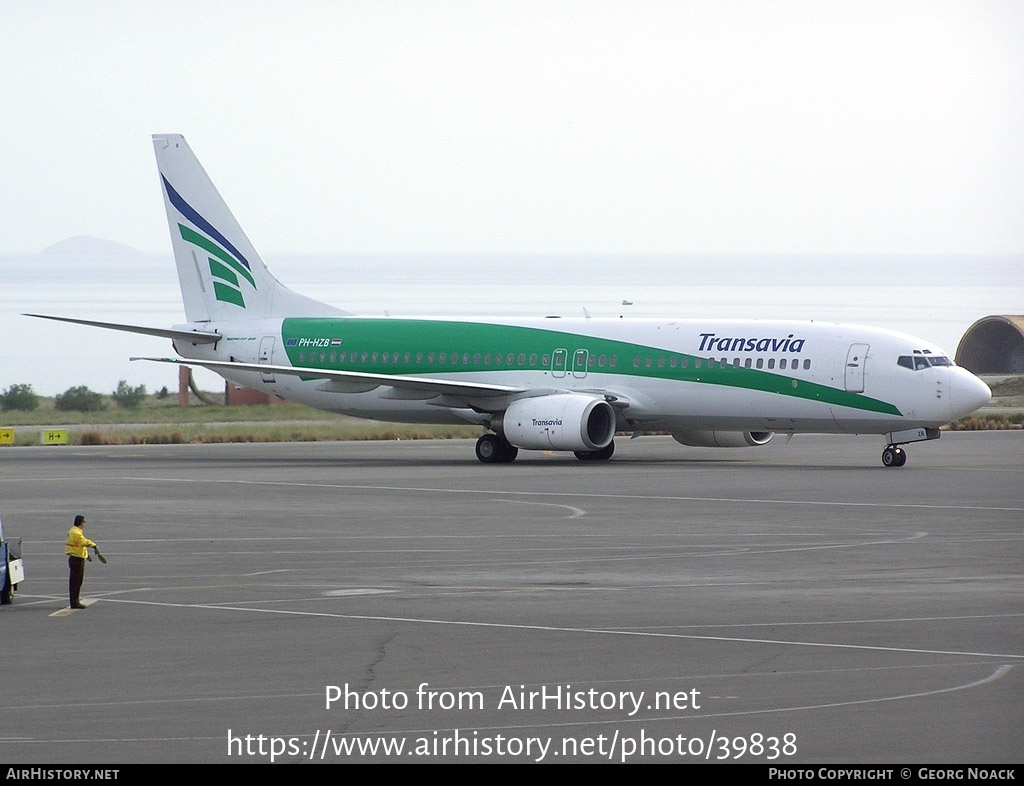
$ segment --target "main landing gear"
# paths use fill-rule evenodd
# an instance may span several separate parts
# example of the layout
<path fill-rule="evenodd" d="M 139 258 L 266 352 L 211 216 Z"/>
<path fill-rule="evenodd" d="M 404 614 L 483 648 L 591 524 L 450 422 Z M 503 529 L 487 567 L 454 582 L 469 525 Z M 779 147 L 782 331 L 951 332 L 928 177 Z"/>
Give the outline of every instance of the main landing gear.
<path fill-rule="evenodd" d="M 615 446 L 613 440 L 605 447 L 595 451 L 573 451 L 576 458 L 582 461 L 607 461 L 613 455 Z"/>
<path fill-rule="evenodd" d="M 492 433 L 488 433 L 481 436 L 477 441 L 475 449 L 478 460 L 484 463 L 509 463 L 515 460 L 519 450 L 514 446 L 502 435 Z"/>
<path fill-rule="evenodd" d="M 518 454 L 518 449 L 510 443 L 504 435 L 492 433 L 487 433 L 478 438 L 475 448 L 476 456 L 480 462 L 489 464 L 508 463 L 514 461 Z M 607 446 L 598 450 L 590 451 L 573 451 L 576 458 L 582 461 L 607 461 L 614 454 L 614 442 L 610 442 Z"/>

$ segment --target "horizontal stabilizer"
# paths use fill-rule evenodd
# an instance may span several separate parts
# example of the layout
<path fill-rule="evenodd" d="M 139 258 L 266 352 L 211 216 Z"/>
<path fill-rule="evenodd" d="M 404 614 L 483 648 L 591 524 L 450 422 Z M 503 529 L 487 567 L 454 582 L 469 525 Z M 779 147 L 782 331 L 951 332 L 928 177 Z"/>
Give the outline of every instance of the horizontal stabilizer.
<path fill-rule="evenodd" d="M 212 332 L 194 331 L 154 328 L 149 327 L 80 319 L 38 314 L 22 314 L 25 316 L 78 324 L 170 339 L 186 341 L 195 344 L 206 344 L 215 343 L 223 337 L 219 334 Z"/>

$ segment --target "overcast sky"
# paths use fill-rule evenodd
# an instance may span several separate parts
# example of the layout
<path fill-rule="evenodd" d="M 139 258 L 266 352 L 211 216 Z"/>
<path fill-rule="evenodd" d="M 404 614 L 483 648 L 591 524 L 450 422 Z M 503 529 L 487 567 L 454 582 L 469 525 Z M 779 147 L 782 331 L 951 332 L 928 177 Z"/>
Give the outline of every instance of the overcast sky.
<path fill-rule="evenodd" d="M 255 243 L 265 253 L 294 252 L 1023 252 L 1024 239 L 1024 2 L 996 1 L 556 2 L 193 2 L 0 0 L 0 252 L 33 252 L 74 235 L 94 235 L 155 253 L 170 250 L 150 139 L 152 132 L 184 133 Z"/>

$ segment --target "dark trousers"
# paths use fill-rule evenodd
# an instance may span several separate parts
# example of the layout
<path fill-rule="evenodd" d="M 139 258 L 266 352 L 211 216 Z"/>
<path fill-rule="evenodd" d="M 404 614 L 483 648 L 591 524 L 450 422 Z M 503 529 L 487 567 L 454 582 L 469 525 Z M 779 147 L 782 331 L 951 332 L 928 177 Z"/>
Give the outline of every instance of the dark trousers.
<path fill-rule="evenodd" d="M 69 598 L 71 606 L 75 606 L 80 604 L 80 593 L 84 578 L 85 565 L 86 560 L 83 558 L 68 556 L 69 574 Z"/>

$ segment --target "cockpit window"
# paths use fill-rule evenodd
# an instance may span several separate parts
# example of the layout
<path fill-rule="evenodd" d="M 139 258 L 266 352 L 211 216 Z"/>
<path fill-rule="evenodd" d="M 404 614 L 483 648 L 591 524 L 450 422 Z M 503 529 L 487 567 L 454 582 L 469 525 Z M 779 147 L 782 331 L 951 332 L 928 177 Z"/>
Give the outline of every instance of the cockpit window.
<path fill-rule="evenodd" d="M 947 356 L 935 356 L 920 354 L 900 356 L 897 362 L 899 366 L 913 370 L 922 370 L 932 366 L 952 366 L 953 364 Z"/>

